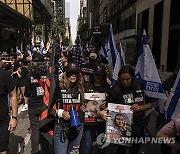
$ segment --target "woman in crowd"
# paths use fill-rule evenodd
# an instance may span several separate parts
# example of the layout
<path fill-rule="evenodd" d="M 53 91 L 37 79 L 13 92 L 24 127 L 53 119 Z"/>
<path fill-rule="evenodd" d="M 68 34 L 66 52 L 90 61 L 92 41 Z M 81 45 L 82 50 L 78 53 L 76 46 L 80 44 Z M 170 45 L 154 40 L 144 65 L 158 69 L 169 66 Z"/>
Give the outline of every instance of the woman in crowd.
<path fill-rule="evenodd" d="M 40 153 L 39 150 L 39 135 L 40 137 L 39 128 L 39 120 L 42 110 L 41 112 L 41 108 L 43 104 L 43 99 L 45 82 L 47 70 L 47 65 L 43 62 L 34 62 L 34 61 L 29 64 L 29 72 L 28 77 L 26 81 L 25 88 L 25 95 L 29 100 L 29 105 L 28 110 L 30 123 L 31 131 L 32 131 L 31 136 L 31 152 L 32 154 L 36 154 Z M 43 147 L 42 150 L 44 150 Z"/>
<path fill-rule="evenodd" d="M 114 103 L 119 104 L 130 105 L 133 112 L 133 118 L 132 133 L 131 131 L 132 137 L 143 137 L 144 133 L 144 117 L 145 119 L 144 111 L 146 111 L 152 108 L 151 100 L 146 98 L 146 100 L 142 89 L 142 85 L 138 82 L 135 79 L 134 73 L 134 69 L 130 66 L 126 66 L 120 69 L 118 76 L 118 80 L 116 84 L 111 89 L 106 101 L 109 103 Z M 116 154 L 124 154 L 126 153 L 128 148 L 126 146 L 114 145 L 114 148 L 117 148 Z M 139 149 L 141 144 L 133 144 L 129 151 L 130 154 L 138 154 Z M 107 114 L 106 110 L 105 110 L 102 115 L 103 118 L 107 118 Z"/>
<path fill-rule="evenodd" d="M 26 98 L 24 94 L 25 92 L 25 81 L 27 77 L 28 71 L 28 61 L 24 58 L 22 58 L 20 62 L 20 66 L 17 71 L 18 81 L 19 79 L 18 83 L 19 81 L 19 91 L 17 93 L 18 97 L 19 96 L 21 92 L 24 99 L 24 106 L 21 111 L 25 111 L 28 110 L 28 101 L 27 96 Z"/>
<path fill-rule="evenodd" d="M 66 69 L 61 79 L 60 80 L 60 93 L 62 94 L 62 98 L 60 98 L 57 104 L 57 118 L 55 123 L 54 132 L 54 144 L 55 154 L 77 153 L 79 152 L 79 147 L 83 132 L 83 126 L 82 122 L 83 119 L 81 107 L 83 106 L 84 102 L 84 92 L 83 81 L 78 65 L 75 63 L 69 63 L 66 67 Z M 75 109 L 80 122 L 81 123 L 76 126 L 72 126 L 72 124 L 70 118 L 70 110 L 73 110 L 71 109 Z"/>
<path fill-rule="evenodd" d="M 100 117 L 99 113 L 101 112 L 102 108 L 102 106 L 105 106 L 105 104 L 100 105 L 100 106 L 96 103 L 94 102 L 93 106 L 95 106 L 92 108 L 96 108 L 96 110 L 93 111 L 93 113 L 97 113 L 96 117 L 92 116 L 90 117 L 91 119 L 94 118 L 94 122 L 86 122 L 86 120 L 85 119 L 84 136 L 84 154 L 90 154 L 93 141 L 95 141 L 95 140 L 100 133 L 105 133 L 105 121 L 101 118 Z M 106 67 L 100 64 L 97 64 L 94 68 L 93 72 L 93 76 L 90 79 L 87 87 L 86 90 L 87 93 L 105 93 L 105 95 L 107 94 L 110 87 L 110 86 L 107 82 Z M 104 149 L 99 149 L 99 153 L 103 153 L 105 152 Z M 86 108 L 86 110 L 88 106 L 90 106 L 88 101 L 88 105 Z M 97 104 L 99 106 L 98 109 L 97 108 Z M 91 100 L 90 102 L 92 102 Z"/>
<path fill-rule="evenodd" d="M 17 73 L 18 72 L 18 68 L 20 68 L 20 62 L 22 58 L 22 54 L 21 51 L 18 50 L 16 53 L 15 60 L 13 64 L 13 70 L 12 74 L 16 88 L 17 97 L 17 101 L 19 101 L 20 95 L 19 80 Z"/>

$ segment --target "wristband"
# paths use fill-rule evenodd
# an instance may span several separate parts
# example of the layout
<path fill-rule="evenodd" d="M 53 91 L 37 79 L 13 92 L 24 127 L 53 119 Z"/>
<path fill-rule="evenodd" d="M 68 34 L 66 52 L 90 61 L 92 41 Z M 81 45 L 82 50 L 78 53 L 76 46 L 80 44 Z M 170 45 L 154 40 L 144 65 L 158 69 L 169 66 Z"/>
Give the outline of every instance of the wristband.
<path fill-rule="evenodd" d="M 57 114 L 59 118 L 62 117 L 62 113 L 65 111 L 63 109 L 59 109 L 57 113 Z"/>
<path fill-rule="evenodd" d="M 10 118 L 15 119 L 17 120 L 18 117 L 17 116 L 13 116 Z"/>

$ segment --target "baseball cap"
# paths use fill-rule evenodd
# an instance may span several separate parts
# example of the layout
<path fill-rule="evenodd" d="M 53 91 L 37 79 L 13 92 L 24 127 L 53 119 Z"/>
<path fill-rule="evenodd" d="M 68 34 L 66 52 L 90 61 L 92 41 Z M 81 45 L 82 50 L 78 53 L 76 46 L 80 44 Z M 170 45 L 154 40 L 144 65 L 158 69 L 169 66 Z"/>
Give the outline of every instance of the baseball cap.
<path fill-rule="evenodd" d="M 101 60 L 100 58 L 99 63 L 102 63 L 108 65 L 108 61 L 105 57 L 101 57 Z"/>
<path fill-rule="evenodd" d="M 34 62 L 44 62 L 44 56 L 39 53 L 37 53 L 32 56 L 34 57 L 32 57 Z"/>
<path fill-rule="evenodd" d="M 72 72 L 79 72 L 80 71 L 79 68 L 78 64 L 77 64 L 73 62 L 69 63 L 68 64 L 66 67 L 66 71 L 67 73 Z"/>
<path fill-rule="evenodd" d="M 97 58 L 97 54 L 93 52 L 91 54 L 90 52 L 89 58 L 96 60 Z"/>
<path fill-rule="evenodd" d="M 106 74 L 106 67 L 100 64 L 99 64 L 95 66 L 94 69 L 93 74 L 98 75 L 105 76 Z"/>
<path fill-rule="evenodd" d="M 22 51 L 18 50 L 16 52 L 17 56 L 19 54 L 21 54 L 21 52 Z"/>

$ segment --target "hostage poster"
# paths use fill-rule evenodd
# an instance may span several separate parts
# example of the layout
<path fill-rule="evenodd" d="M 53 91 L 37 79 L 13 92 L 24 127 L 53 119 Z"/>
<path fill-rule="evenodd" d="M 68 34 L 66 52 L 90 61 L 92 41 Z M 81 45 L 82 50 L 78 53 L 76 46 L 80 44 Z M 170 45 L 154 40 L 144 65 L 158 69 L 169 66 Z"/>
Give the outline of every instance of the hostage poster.
<path fill-rule="evenodd" d="M 133 113 L 134 112 L 130 111 L 130 105 L 126 105 L 116 104 L 108 103 L 109 116 L 108 117 L 106 124 L 106 136 L 107 138 L 106 142 L 117 144 L 125 145 L 127 146 L 131 146 L 131 145 L 128 141 L 130 140 L 131 134 L 131 129 L 133 117 Z"/>
<path fill-rule="evenodd" d="M 87 105 L 86 103 L 85 110 L 84 121 L 87 125 L 87 123 L 92 124 L 96 122 L 100 122 L 104 121 L 103 119 L 99 117 L 99 111 L 100 111 L 105 99 L 105 93 L 85 93 L 85 98 L 87 101 Z"/>

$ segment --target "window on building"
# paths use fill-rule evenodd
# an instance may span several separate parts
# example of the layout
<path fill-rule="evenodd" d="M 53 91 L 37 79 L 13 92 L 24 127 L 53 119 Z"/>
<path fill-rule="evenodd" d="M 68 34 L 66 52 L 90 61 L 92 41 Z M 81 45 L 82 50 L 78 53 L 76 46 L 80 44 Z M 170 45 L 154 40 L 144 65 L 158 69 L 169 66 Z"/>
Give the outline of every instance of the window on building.
<path fill-rule="evenodd" d="M 120 8 L 120 0 L 117 2 L 117 10 L 121 9 Z"/>
<path fill-rule="evenodd" d="M 119 31 L 120 26 L 119 25 L 119 24 L 120 23 L 118 19 L 116 23 L 117 25 L 117 30 Z"/>
<path fill-rule="evenodd" d="M 125 23 L 123 19 L 121 22 L 121 31 L 124 31 L 125 29 Z"/>
<path fill-rule="evenodd" d="M 122 7 L 122 1 L 120 0 L 120 10 Z"/>
<path fill-rule="evenodd" d="M 103 22 L 106 23 L 107 19 L 107 8 L 105 7 L 103 11 Z"/>
<path fill-rule="evenodd" d="M 128 19 L 125 19 L 125 30 L 129 29 L 128 28 Z"/>
<path fill-rule="evenodd" d="M 111 8 L 110 16 L 114 15 L 113 14 L 113 8 Z"/>
<path fill-rule="evenodd" d="M 129 27 L 130 29 L 133 28 L 132 17 L 131 15 L 129 18 Z"/>

